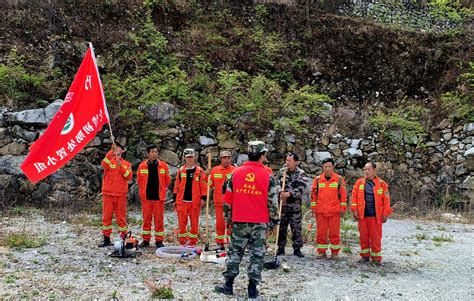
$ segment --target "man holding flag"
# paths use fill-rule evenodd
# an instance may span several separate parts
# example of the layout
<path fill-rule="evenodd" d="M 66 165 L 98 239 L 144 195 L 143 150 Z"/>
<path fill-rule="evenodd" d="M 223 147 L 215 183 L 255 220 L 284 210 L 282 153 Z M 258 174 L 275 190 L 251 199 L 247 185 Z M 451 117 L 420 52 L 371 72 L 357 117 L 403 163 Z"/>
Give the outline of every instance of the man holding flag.
<path fill-rule="evenodd" d="M 111 245 L 110 237 L 112 230 L 112 222 L 113 214 L 115 213 L 119 232 L 122 239 L 127 234 L 126 215 L 126 200 L 128 189 L 128 182 L 132 177 L 131 163 L 123 159 L 122 155 L 125 151 L 121 145 L 117 144 L 113 144 L 111 149 L 106 155 L 102 162 L 102 166 L 104 169 L 104 174 L 102 188 L 103 207 L 102 218 L 102 223 L 103 243 L 98 245 L 101 247 L 105 247 Z"/>

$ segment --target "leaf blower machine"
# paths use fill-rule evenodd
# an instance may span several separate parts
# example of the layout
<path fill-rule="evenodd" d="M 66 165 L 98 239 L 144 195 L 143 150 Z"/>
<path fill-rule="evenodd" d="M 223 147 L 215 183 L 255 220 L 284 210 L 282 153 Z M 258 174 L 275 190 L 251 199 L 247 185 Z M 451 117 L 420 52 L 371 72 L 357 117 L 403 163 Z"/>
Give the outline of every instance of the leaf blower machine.
<path fill-rule="evenodd" d="M 138 244 L 138 241 L 132 234 L 130 230 L 121 240 L 116 240 L 113 245 L 113 251 L 110 255 L 111 257 L 122 258 L 131 258 L 136 257 L 137 248 Z"/>

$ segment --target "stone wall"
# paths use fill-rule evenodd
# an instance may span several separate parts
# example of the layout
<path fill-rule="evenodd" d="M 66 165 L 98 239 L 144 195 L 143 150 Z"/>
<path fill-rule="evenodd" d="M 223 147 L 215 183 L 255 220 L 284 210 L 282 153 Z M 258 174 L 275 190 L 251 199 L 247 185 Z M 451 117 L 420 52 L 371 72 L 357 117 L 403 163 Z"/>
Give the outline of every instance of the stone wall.
<path fill-rule="evenodd" d="M 387 143 L 382 134 L 375 132 L 370 136 L 346 137 L 329 129 L 317 134 L 300 137 L 290 134 L 283 137 L 272 132 L 263 138 L 270 148 L 268 156 L 270 168 L 277 170 L 284 162 L 287 151 L 294 151 L 301 156 L 301 167 L 308 173 L 308 183 L 311 183 L 313 177 L 321 172 L 320 162 L 327 157 L 334 157 L 337 171 L 344 175 L 350 187 L 356 178 L 362 175 L 362 167 L 369 160 L 377 161 L 379 173 L 391 184 L 393 202 L 403 207 L 415 206 L 422 196 L 429 198 L 426 205 L 431 206 L 450 195 L 468 202 L 474 198 L 474 123 L 455 125 L 445 120 L 430 131 L 431 140 L 422 147 L 414 145 L 412 141 L 400 140 L 398 144 Z M 54 174 L 34 185 L 29 182 L 21 172 L 20 166 L 28 152 L 28 147 L 37 139 L 61 104 L 62 100 L 57 100 L 44 109 L 40 109 L 17 112 L 9 112 L 4 108 L 0 108 L 0 207 L 23 203 L 41 204 L 47 202 L 54 205 L 66 202 L 85 203 L 99 200 L 102 174 L 100 163 L 111 144 L 108 131 L 104 129 L 95 139 L 70 162 Z M 125 157 L 131 161 L 135 170 L 146 155 L 146 144 L 155 143 L 159 148 L 160 158 L 170 164 L 170 170 L 173 178 L 181 161 L 182 150 L 187 147 L 194 147 L 199 153 L 199 164 L 205 165 L 207 153 L 217 154 L 222 149 L 232 150 L 234 162 L 239 165 L 247 159 L 245 152 L 246 142 L 237 140 L 229 129 L 217 129 L 213 133 L 196 137 L 193 141 L 184 141 L 184 127 L 180 125 L 175 127 L 155 130 L 156 141 L 146 141 L 139 139 L 135 145 L 129 145 Z M 170 104 L 160 104 L 148 111 L 161 121 L 171 119 L 175 108 Z M 138 202 L 135 181 L 130 184 L 130 202 Z M 120 137 L 116 140 L 125 145 L 130 137 Z M 213 165 L 218 164 L 215 156 Z"/>

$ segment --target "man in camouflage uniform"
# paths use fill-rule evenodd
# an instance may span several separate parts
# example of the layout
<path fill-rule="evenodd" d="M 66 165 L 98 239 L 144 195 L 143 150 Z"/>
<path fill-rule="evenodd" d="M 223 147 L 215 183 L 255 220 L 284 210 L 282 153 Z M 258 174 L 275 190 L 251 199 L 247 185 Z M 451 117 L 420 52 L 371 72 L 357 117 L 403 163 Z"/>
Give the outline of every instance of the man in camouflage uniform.
<path fill-rule="evenodd" d="M 306 183 L 304 179 L 304 171 L 298 167 L 299 157 L 296 153 L 288 153 L 286 160 L 286 167 L 282 168 L 277 176 L 280 186 L 277 186 L 277 190 L 280 202 L 283 202 L 279 234 L 277 256 L 285 254 L 285 246 L 287 242 L 287 233 L 288 226 L 291 226 L 293 246 L 293 254 L 301 258 L 305 255 L 300 251 L 303 246 L 302 229 L 302 211 L 301 207 L 302 203 L 302 196 L 306 187 Z M 284 191 L 282 191 L 283 176 L 286 169 L 286 178 Z"/>
<path fill-rule="evenodd" d="M 278 216 L 276 185 L 275 180 L 264 167 L 263 162 L 267 150 L 264 143 L 260 141 L 252 141 L 248 143 L 249 160 L 240 167 L 234 170 L 227 184 L 227 188 L 224 198 L 224 208 L 226 223 L 232 230 L 226 265 L 226 270 L 223 274 L 225 278 L 225 285 L 215 287 L 216 291 L 228 295 L 232 295 L 234 278 L 239 274 L 239 268 L 246 246 L 249 245 L 250 251 L 250 263 L 248 269 L 249 282 L 248 287 L 248 298 L 254 298 L 258 296 L 257 284 L 261 281 L 261 273 L 263 266 L 263 261 L 266 250 L 265 245 L 267 228 L 271 230 L 279 223 Z"/>

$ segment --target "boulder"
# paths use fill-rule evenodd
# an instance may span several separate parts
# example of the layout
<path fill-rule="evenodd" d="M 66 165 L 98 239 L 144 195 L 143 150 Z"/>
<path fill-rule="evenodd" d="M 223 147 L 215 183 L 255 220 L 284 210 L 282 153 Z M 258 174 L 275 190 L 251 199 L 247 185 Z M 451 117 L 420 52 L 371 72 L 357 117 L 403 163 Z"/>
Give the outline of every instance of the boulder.
<path fill-rule="evenodd" d="M 463 156 L 467 158 L 472 157 L 474 157 L 474 147 L 472 147 L 468 149 L 464 152 Z"/>
<path fill-rule="evenodd" d="M 175 153 L 175 152 L 164 149 L 161 149 L 159 153 L 159 159 L 164 161 L 171 165 L 177 166 L 179 162 L 180 162 L 178 154 Z"/>
<path fill-rule="evenodd" d="M 179 130 L 175 128 L 169 128 L 167 129 L 159 129 L 154 131 L 153 133 L 160 137 L 167 137 L 174 138 L 178 136 L 179 134 Z"/>
<path fill-rule="evenodd" d="M 216 141 L 212 138 L 211 138 L 204 136 L 200 136 L 199 139 L 199 143 L 203 146 L 215 145 L 216 143 Z"/>
<path fill-rule="evenodd" d="M 315 165 L 321 165 L 321 163 L 324 159 L 333 157 L 332 156 L 329 152 L 313 152 L 313 156 L 314 160 L 313 160 Z"/>
<path fill-rule="evenodd" d="M 177 109 L 173 104 L 165 102 L 160 103 L 152 105 L 145 113 L 145 117 L 152 121 L 160 123 L 162 123 L 166 122 L 170 120 L 176 115 L 178 111 Z"/>
<path fill-rule="evenodd" d="M 15 136 L 29 142 L 35 141 L 38 134 L 38 133 L 33 131 L 29 131 L 23 128 L 19 125 L 14 125 L 10 130 L 11 134 Z"/>
<path fill-rule="evenodd" d="M 245 161 L 248 161 L 248 155 L 246 154 L 239 154 L 237 158 L 237 164 L 238 166 L 242 165 Z"/>
<path fill-rule="evenodd" d="M 468 123 L 464 125 L 463 129 L 465 132 L 472 133 L 474 132 L 474 123 Z"/>
<path fill-rule="evenodd" d="M 358 149 L 354 148 L 350 148 L 343 151 L 344 156 L 347 156 L 352 159 L 353 158 L 358 158 L 362 157 L 362 151 Z"/>
<path fill-rule="evenodd" d="M 1 127 L 0 130 L 0 147 L 2 147 L 12 142 L 13 140 L 9 133 L 8 129 L 6 128 Z"/>
<path fill-rule="evenodd" d="M 0 148 L 0 154 L 1 156 L 8 155 L 12 155 L 16 156 L 21 155 L 26 151 L 27 147 L 27 145 L 23 143 L 21 143 L 14 141 Z"/>
<path fill-rule="evenodd" d="M 232 140 L 228 139 L 230 140 L 224 140 L 219 142 L 219 148 L 228 149 L 234 149 L 238 147 L 238 145 L 236 141 Z"/>
<path fill-rule="evenodd" d="M 64 100 L 58 99 L 52 103 L 50 104 L 45 108 L 44 109 L 46 121 L 49 125 L 49 123 L 53 118 L 62 105 Z"/>
<path fill-rule="evenodd" d="M 5 156 L 0 156 L 0 173 L 15 175 L 23 175 L 23 173 L 20 168 L 21 165 L 25 159 L 26 156 L 21 156 L 3 155 Z"/>

